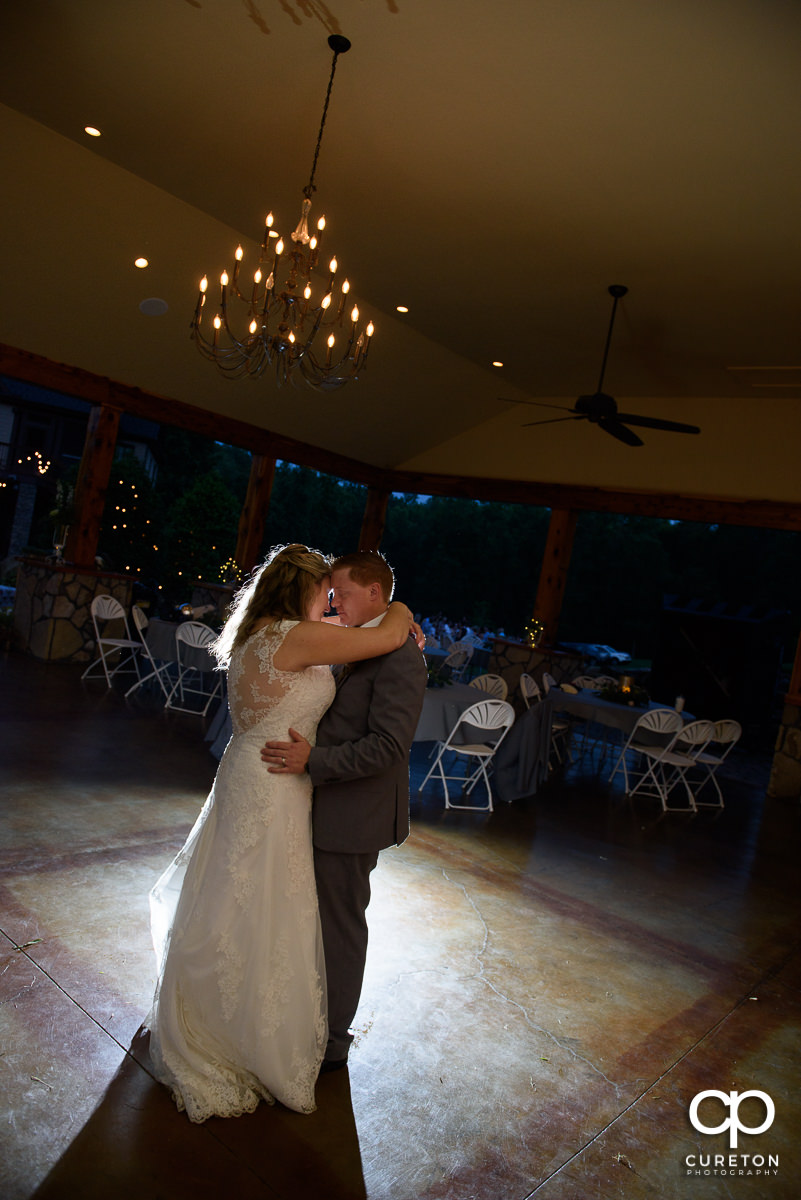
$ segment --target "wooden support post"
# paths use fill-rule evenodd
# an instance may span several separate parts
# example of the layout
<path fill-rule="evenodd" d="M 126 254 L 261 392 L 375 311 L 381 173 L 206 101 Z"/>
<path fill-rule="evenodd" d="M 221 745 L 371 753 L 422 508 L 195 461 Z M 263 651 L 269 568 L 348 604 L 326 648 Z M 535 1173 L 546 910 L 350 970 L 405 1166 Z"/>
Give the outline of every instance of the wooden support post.
<path fill-rule="evenodd" d="M 257 562 L 261 546 L 275 472 L 276 458 L 253 453 L 251 469 L 246 496 L 239 521 L 235 558 L 239 569 L 244 573 L 251 571 Z"/>
<path fill-rule="evenodd" d="M 90 410 L 84 447 L 74 494 L 75 517 L 70 527 L 64 554 L 66 560 L 82 567 L 94 567 L 106 494 L 115 453 L 121 410 L 101 403 Z"/>
<path fill-rule="evenodd" d="M 551 646 L 555 644 L 576 525 L 577 514 L 574 510 L 554 509 L 552 511 L 538 586 L 533 618 L 541 623 L 544 631 L 541 639 L 542 645 Z"/>
<path fill-rule="evenodd" d="M 390 493 L 389 489 L 372 486 L 368 488 L 366 505 L 359 540 L 359 551 L 378 550 L 380 545 L 384 530 L 387 509 Z"/>

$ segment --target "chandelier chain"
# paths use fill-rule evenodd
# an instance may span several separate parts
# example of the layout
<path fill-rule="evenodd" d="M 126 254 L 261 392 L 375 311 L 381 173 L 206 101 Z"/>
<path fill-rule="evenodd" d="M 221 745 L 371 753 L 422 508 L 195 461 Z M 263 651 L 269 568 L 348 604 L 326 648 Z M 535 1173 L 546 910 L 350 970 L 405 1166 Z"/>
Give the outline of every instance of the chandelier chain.
<path fill-rule="evenodd" d="M 333 56 L 332 65 L 315 149 L 309 181 L 303 191 L 304 196 L 309 200 L 316 189 L 314 180 L 329 104 L 336 68 L 339 51 L 335 50 Z"/>

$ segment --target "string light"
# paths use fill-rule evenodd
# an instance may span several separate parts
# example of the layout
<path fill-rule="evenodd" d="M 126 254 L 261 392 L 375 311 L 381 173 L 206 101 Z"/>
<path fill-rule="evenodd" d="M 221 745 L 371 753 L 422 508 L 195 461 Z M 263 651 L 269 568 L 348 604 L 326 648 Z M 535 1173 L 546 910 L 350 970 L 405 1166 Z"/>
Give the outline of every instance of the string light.
<path fill-rule="evenodd" d="M 525 638 L 531 646 L 536 648 L 545 633 L 545 627 L 542 621 L 533 618 L 526 624 L 525 631 Z"/>
<path fill-rule="evenodd" d="M 36 462 L 37 470 L 40 475 L 44 475 L 52 464 L 50 460 L 45 461 L 43 455 L 37 450 L 32 455 L 28 455 L 25 461 L 30 462 Z M 19 458 L 17 463 L 22 466 L 23 459 Z"/>

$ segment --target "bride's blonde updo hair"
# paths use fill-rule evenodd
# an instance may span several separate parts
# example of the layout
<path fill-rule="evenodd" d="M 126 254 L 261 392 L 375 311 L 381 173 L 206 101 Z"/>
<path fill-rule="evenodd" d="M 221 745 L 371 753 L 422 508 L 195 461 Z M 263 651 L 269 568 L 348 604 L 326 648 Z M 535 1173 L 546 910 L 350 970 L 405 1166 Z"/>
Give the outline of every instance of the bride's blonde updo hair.
<path fill-rule="evenodd" d="M 273 547 L 264 563 L 255 569 L 250 579 L 234 597 L 228 619 L 219 637 L 211 648 L 221 668 L 227 667 L 234 650 L 246 641 L 259 621 L 270 617 L 274 623 L 284 619 L 305 620 L 321 581 L 331 572 L 330 560 L 324 555 L 301 544 Z"/>

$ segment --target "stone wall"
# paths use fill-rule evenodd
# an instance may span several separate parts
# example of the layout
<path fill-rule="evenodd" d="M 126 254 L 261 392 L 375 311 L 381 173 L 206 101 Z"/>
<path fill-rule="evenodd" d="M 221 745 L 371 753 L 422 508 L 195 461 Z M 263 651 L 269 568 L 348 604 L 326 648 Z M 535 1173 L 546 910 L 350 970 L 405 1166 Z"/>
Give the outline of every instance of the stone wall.
<path fill-rule="evenodd" d="M 558 683 L 570 680 L 581 672 L 581 660 L 579 656 L 532 647 L 522 643 L 496 639 L 490 657 L 488 672 L 501 675 L 508 687 L 510 703 L 519 697 L 519 680 L 522 673 L 529 673 L 542 687 L 542 675 L 549 672 Z"/>
<path fill-rule="evenodd" d="M 191 603 L 194 608 L 209 604 L 213 605 L 220 620 L 224 623 L 227 617 L 228 608 L 235 593 L 236 589 L 235 585 L 209 583 L 204 581 L 200 581 L 193 587 Z"/>
<path fill-rule="evenodd" d="M 90 606 L 96 594 L 109 594 L 118 600 L 127 612 L 131 601 L 132 581 L 130 577 L 113 573 L 83 569 L 42 559 L 21 559 L 18 570 L 14 614 L 15 644 L 40 659 L 87 663 L 95 657 L 95 635 Z M 119 632 L 109 622 L 108 631 L 110 636 L 125 636 L 121 621 Z"/>
<path fill-rule="evenodd" d="M 768 795 L 779 798 L 801 799 L 801 705 L 787 702 L 784 707 L 782 719 L 778 732 L 770 780 L 768 787 Z"/>

